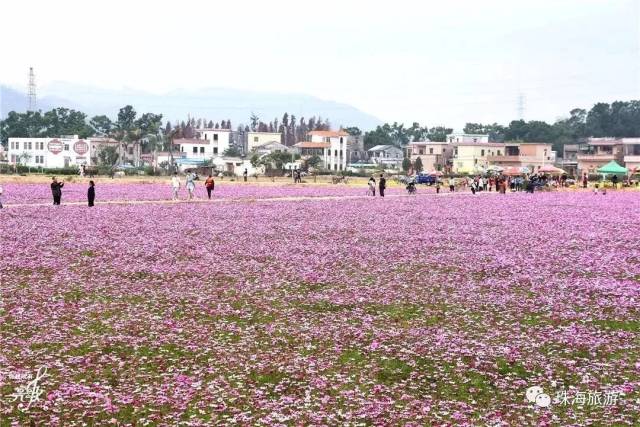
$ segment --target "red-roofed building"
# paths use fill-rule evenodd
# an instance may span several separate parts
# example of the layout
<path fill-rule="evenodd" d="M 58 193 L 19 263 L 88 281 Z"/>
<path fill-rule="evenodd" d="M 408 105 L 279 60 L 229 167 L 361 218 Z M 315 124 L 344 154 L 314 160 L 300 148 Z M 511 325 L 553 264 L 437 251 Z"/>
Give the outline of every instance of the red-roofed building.
<path fill-rule="evenodd" d="M 342 131 L 312 131 L 307 134 L 309 141 L 300 142 L 294 145 L 300 152 L 302 156 L 318 155 L 323 161 L 323 167 L 328 170 L 337 172 L 346 170 L 348 154 L 348 141 L 349 133 Z M 302 154 L 312 152 L 316 154 Z"/>

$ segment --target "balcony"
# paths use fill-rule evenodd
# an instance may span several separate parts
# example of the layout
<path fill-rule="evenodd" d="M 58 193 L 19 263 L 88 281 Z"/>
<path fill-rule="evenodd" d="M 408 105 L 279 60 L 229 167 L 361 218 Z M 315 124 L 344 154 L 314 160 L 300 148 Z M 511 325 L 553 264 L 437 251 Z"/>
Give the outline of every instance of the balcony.
<path fill-rule="evenodd" d="M 604 154 L 577 154 L 577 161 L 582 162 L 608 162 L 614 160 L 616 160 L 616 156 L 613 154 L 608 154 L 602 153 Z"/>
<path fill-rule="evenodd" d="M 532 164 L 544 162 L 552 162 L 540 157 L 532 156 L 510 155 L 505 155 L 497 156 L 493 156 L 487 156 L 487 161 L 490 163 L 498 163 L 496 164 L 505 163 Z"/>

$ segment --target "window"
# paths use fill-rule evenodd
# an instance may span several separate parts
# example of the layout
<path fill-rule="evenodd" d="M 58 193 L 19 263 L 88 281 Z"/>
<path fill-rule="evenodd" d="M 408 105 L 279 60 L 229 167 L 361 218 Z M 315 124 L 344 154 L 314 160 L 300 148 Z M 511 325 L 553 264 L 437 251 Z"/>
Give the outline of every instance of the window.
<path fill-rule="evenodd" d="M 218 141 L 218 134 L 214 134 L 213 136 L 213 140 L 216 141 Z"/>
<path fill-rule="evenodd" d="M 344 138 L 340 137 L 340 144 L 343 144 L 343 139 Z"/>
<path fill-rule="evenodd" d="M 197 153 L 198 151 L 198 147 L 194 147 L 196 146 L 192 147 L 193 153 Z"/>
<path fill-rule="evenodd" d="M 429 154 L 433 154 L 433 148 L 429 148 Z"/>
<path fill-rule="evenodd" d="M 424 150 L 423 149 L 419 149 L 419 155 L 423 155 L 424 154 Z"/>
<path fill-rule="evenodd" d="M 25 149 L 27 149 L 31 150 L 32 148 L 32 142 L 26 142 L 25 145 L 26 145 Z M 546 150 L 545 151 L 546 153 Z"/>
<path fill-rule="evenodd" d="M 203 139 L 208 140 L 208 136 L 205 132 L 204 137 L 205 138 Z"/>
<path fill-rule="evenodd" d="M 497 150 L 497 155 L 499 156 L 503 155 L 501 153 L 501 150 Z"/>
<path fill-rule="evenodd" d="M 254 142 L 258 142 L 259 141 L 259 137 L 255 136 L 257 137 L 254 137 Z"/>
<path fill-rule="evenodd" d="M 336 156 L 338 156 L 338 151 L 336 150 L 334 150 L 334 156 L 338 157 Z"/>
<path fill-rule="evenodd" d="M 476 143 L 477 142 L 477 138 L 473 138 L 473 142 Z"/>
<path fill-rule="evenodd" d="M 485 151 L 483 148 L 481 151 L 481 156 L 485 156 Z"/>
<path fill-rule="evenodd" d="M 69 151 L 69 144 L 64 144 L 64 151 Z"/>
<path fill-rule="evenodd" d="M 478 159 L 474 159 L 474 164 L 477 164 L 478 163 Z"/>
<path fill-rule="evenodd" d="M 336 164 L 334 164 L 334 170 L 337 170 L 338 165 Z"/>
<path fill-rule="evenodd" d="M 200 153 L 203 154 L 205 153 L 205 149 L 204 147 L 200 147 Z"/>
<path fill-rule="evenodd" d="M 442 150 L 442 153 L 445 153 L 446 151 L 446 150 L 444 147 Z"/>
<path fill-rule="evenodd" d="M 218 148 L 216 147 L 213 148 L 213 153 L 216 154 L 218 153 Z"/>

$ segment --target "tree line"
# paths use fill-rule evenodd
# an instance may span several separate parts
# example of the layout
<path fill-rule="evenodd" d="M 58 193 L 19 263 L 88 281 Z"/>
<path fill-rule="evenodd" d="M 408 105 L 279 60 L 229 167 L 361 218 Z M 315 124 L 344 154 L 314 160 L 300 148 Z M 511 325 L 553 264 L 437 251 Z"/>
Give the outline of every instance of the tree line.
<path fill-rule="evenodd" d="M 491 141 L 499 142 L 508 141 L 538 142 L 551 143 L 558 154 L 562 155 L 562 149 L 565 144 L 574 144 L 579 143 L 590 137 L 640 137 L 640 101 L 636 100 L 629 101 L 617 101 L 610 104 L 606 103 L 596 103 L 589 111 L 578 108 L 571 110 L 568 117 L 558 120 L 552 124 L 542 121 L 533 120 L 529 121 L 519 120 L 512 121 L 506 126 L 498 124 L 467 123 L 463 129 L 464 133 L 477 134 L 488 134 Z M 412 141 L 418 141 L 428 139 L 437 142 L 444 142 L 448 134 L 452 133 L 453 129 L 442 126 L 432 127 L 421 127 L 419 123 L 415 123 L 410 127 L 406 127 L 402 124 L 394 123 L 380 126 L 364 135 L 364 144 L 367 149 L 377 145 L 391 145 L 402 146 Z"/>
<path fill-rule="evenodd" d="M 107 136 L 122 142 L 125 146 L 133 142 L 142 142 L 143 153 L 158 149 L 167 149 L 171 138 L 194 138 L 199 128 L 222 129 L 232 130 L 231 120 L 216 122 L 212 120 L 189 118 L 185 121 L 176 121 L 173 125 L 167 120 L 163 127 L 162 114 L 146 113 L 139 116 L 131 105 L 127 105 L 119 110 L 116 121 L 104 115 L 95 116 L 89 119 L 85 113 L 68 108 L 57 108 L 44 113 L 40 111 L 23 113 L 9 112 L 6 118 L 0 122 L 0 142 L 6 145 L 8 137 L 52 137 L 75 134 L 83 138 L 91 136 Z M 562 147 L 566 144 L 578 143 L 589 137 L 640 137 L 640 100 L 595 104 L 589 111 L 578 108 L 571 110 L 568 117 L 559 120 L 552 124 L 542 121 L 513 120 L 507 126 L 499 124 L 467 123 L 463 129 L 465 133 L 488 134 L 491 141 L 507 141 L 542 142 L 553 144 L 553 149 L 562 155 Z M 446 126 L 421 126 L 417 121 L 408 126 L 395 122 L 391 124 L 386 123 L 364 133 L 357 127 L 339 127 L 352 135 L 363 138 L 365 149 L 378 145 L 390 145 L 403 146 L 412 141 L 429 140 L 443 143 L 453 129 Z M 281 134 L 281 143 L 290 146 L 306 139 L 308 131 L 331 130 L 331 122 L 326 118 L 313 116 L 306 119 L 285 112 L 282 118 L 264 121 L 252 112 L 247 124 L 238 124 L 237 131 L 277 132 Z"/>

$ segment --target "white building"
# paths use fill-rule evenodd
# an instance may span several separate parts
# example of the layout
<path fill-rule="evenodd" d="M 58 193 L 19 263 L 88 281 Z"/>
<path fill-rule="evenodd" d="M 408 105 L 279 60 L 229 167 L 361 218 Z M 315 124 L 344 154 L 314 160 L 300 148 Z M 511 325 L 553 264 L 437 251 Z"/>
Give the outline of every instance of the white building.
<path fill-rule="evenodd" d="M 311 145 L 318 144 L 313 147 L 299 147 L 300 149 L 315 148 L 322 149 L 322 157 L 324 166 L 327 170 L 334 171 L 345 171 L 348 157 L 347 150 L 349 133 L 342 131 L 313 131 L 308 133 Z M 298 144 L 306 145 L 303 142 Z"/>
<path fill-rule="evenodd" d="M 55 168 L 63 168 L 91 164 L 91 145 L 85 140 L 80 138 L 76 135 L 70 136 L 62 136 L 58 138 L 47 138 L 13 137 L 8 139 L 8 160 L 10 164 L 17 164 L 32 167 Z"/>
<path fill-rule="evenodd" d="M 246 152 L 251 152 L 255 147 L 264 145 L 265 144 L 273 142 L 280 144 L 282 141 L 282 134 L 277 132 L 247 132 L 247 143 Z"/>
<path fill-rule="evenodd" d="M 174 157 L 192 159 L 198 159 L 203 161 L 210 160 L 214 157 L 221 156 L 223 151 L 220 150 L 219 145 L 220 140 L 200 139 L 190 139 L 183 138 L 173 140 L 174 152 Z"/>
<path fill-rule="evenodd" d="M 371 161 L 376 164 L 381 164 L 389 168 L 398 168 L 401 166 L 403 159 L 403 150 L 395 146 L 391 145 L 378 145 L 369 149 L 368 152 Z"/>
<path fill-rule="evenodd" d="M 211 149 L 215 148 L 216 155 L 222 155 L 230 146 L 231 134 L 231 130 L 227 129 L 211 129 L 206 128 L 202 129 L 197 129 L 196 133 L 199 139 L 210 142 Z"/>
<path fill-rule="evenodd" d="M 489 134 L 468 134 L 460 132 L 455 132 L 447 135 L 447 143 L 489 143 Z"/>

